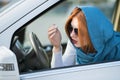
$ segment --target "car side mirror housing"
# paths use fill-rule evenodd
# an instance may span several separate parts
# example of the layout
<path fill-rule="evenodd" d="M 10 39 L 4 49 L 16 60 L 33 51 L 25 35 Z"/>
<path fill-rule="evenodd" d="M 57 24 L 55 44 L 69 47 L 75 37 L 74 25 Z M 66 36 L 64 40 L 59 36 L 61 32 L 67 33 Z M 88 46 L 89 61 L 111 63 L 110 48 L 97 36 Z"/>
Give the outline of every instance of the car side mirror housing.
<path fill-rule="evenodd" d="M 15 55 L 12 51 L 7 48 L 3 46 L 0 46 L 0 80 L 20 80 L 18 67 L 17 60 Z"/>

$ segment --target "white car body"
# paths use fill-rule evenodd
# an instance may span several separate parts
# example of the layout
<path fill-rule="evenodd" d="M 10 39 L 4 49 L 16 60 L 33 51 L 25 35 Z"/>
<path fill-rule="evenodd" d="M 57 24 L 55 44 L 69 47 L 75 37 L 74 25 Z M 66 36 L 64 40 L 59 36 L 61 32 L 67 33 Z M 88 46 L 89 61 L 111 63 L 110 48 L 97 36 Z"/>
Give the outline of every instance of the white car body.
<path fill-rule="evenodd" d="M 79 66 L 66 67 L 62 68 L 52 69 L 45 70 L 34 72 L 23 74 L 19 74 L 17 62 L 16 58 L 13 52 L 10 50 L 11 40 L 14 33 L 14 32 L 26 23 L 36 16 L 41 13 L 48 8 L 56 3 L 60 1 L 61 0 L 20 0 L 12 6 L 1 13 L 0 14 L 0 51 L 0 80 L 119 80 L 120 78 L 120 61 L 115 61 L 104 63 L 95 64 Z M 1 64 L 14 64 L 14 66 L 15 70 L 11 71 L 4 71 L 3 68 L 6 68 Z"/>

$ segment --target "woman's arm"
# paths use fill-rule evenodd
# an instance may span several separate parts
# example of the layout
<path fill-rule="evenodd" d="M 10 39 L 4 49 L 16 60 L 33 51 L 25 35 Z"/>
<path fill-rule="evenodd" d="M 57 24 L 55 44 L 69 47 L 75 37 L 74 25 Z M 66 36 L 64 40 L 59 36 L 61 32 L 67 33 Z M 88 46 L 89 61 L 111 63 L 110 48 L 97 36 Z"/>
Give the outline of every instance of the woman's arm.
<path fill-rule="evenodd" d="M 63 55 L 62 57 L 62 46 L 60 50 L 60 51 L 56 53 L 54 51 L 52 57 L 51 66 L 52 68 L 59 67 L 68 66 L 75 65 L 76 61 L 75 63 L 76 59 L 75 61 L 76 57 L 75 50 L 73 46 L 70 41 L 68 41 L 66 49 L 64 54 Z"/>
<path fill-rule="evenodd" d="M 61 41 L 61 34 L 56 25 L 54 23 L 48 30 L 48 38 L 53 46 L 53 51 L 51 52 L 53 52 L 52 56 L 51 67 L 58 67 L 62 66 L 62 54 Z"/>
<path fill-rule="evenodd" d="M 69 39 L 67 45 L 64 55 L 63 54 L 63 58 L 62 56 L 64 66 L 69 66 L 77 64 L 76 63 L 76 51 L 71 42 L 70 41 Z"/>
<path fill-rule="evenodd" d="M 60 51 L 56 52 L 54 52 L 54 48 L 53 47 L 53 51 L 51 63 L 51 68 L 60 67 L 64 66 L 63 65 L 62 56 L 62 48 L 61 46 Z"/>
<path fill-rule="evenodd" d="M 67 44 L 66 50 L 63 56 L 62 55 L 61 39 L 61 34 L 57 27 L 55 26 L 57 25 L 52 25 L 48 30 L 48 37 L 50 41 L 53 46 L 53 51 L 51 65 L 52 68 L 56 67 L 60 67 L 65 66 L 74 65 L 75 63 L 75 51 L 73 46 L 69 40 Z"/>

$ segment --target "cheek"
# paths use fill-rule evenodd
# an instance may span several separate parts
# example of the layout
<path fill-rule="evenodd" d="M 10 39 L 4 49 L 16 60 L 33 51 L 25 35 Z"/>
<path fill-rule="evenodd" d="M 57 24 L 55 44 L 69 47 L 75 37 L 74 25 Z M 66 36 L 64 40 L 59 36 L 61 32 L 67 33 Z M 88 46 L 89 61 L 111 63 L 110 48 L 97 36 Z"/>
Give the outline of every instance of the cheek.
<path fill-rule="evenodd" d="M 77 44 L 74 46 L 78 47 L 81 47 L 81 44 L 79 39 L 77 37 Z"/>
<path fill-rule="evenodd" d="M 77 47 L 81 47 L 81 44 L 79 40 L 77 45 L 79 46 Z"/>

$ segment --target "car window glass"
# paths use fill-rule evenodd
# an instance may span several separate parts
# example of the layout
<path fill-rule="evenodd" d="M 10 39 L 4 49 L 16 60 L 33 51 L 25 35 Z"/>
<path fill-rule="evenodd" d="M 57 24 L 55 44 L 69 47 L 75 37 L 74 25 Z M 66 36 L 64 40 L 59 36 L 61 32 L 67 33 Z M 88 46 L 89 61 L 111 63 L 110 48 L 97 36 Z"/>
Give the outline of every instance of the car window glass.
<path fill-rule="evenodd" d="M 42 47 L 45 51 L 48 56 L 49 60 L 49 62 L 51 62 L 52 50 L 52 46 L 49 41 L 48 38 L 48 32 L 47 34 L 48 29 L 52 24 L 56 24 L 60 31 L 61 31 L 62 35 L 62 41 L 61 43 L 63 47 L 63 53 L 66 47 L 67 41 L 68 39 L 64 30 L 64 28 L 65 22 L 67 18 L 70 13 L 73 6 L 80 5 L 93 5 L 99 7 L 109 19 L 112 23 L 112 17 L 114 8 L 115 0 L 66 0 L 61 3 L 49 9 L 45 12 L 42 14 L 41 14 L 36 18 L 25 25 L 22 27 L 25 27 L 16 32 L 13 38 L 14 38 L 13 41 L 14 43 L 18 43 L 11 46 L 15 46 L 11 48 L 15 50 L 16 50 L 16 45 L 20 44 L 19 45 L 19 49 L 17 46 L 18 51 L 16 53 L 18 52 L 23 55 L 19 55 L 22 56 L 18 58 L 23 58 L 23 57 L 25 58 L 26 54 L 28 57 L 26 58 L 28 59 L 32 57 L 30 56 L 34 54 L 36 54 L 33 48 L 30 38 L 30 33 L 34 32 L 33 33 L 35 34 L 42 45 Z M 38 70 L 38 68 L 37 67 L 33 68 L 31 68 L 32 66 L 28 69 L 27 68 L 22 68 L 25 67 L 25 64 L 20 64 L 19 66 L 19 69 L 23 70 L 21 68 L 25 69 L 22 71 L 31 71 L 31 69 Z M 26 59 L 23 60 L 25 60 L 27 61 L 23 63 L 29 64 L 26 66 L 31 65 Z M 22 62 L 22 59 L 17 59 L 21 61 L 19 62 Z M 27 54 L 32 54 L 30 55 L 29 55 Z M 21 67 L 20 67 L 21 65 L 23 66 Z"/>

